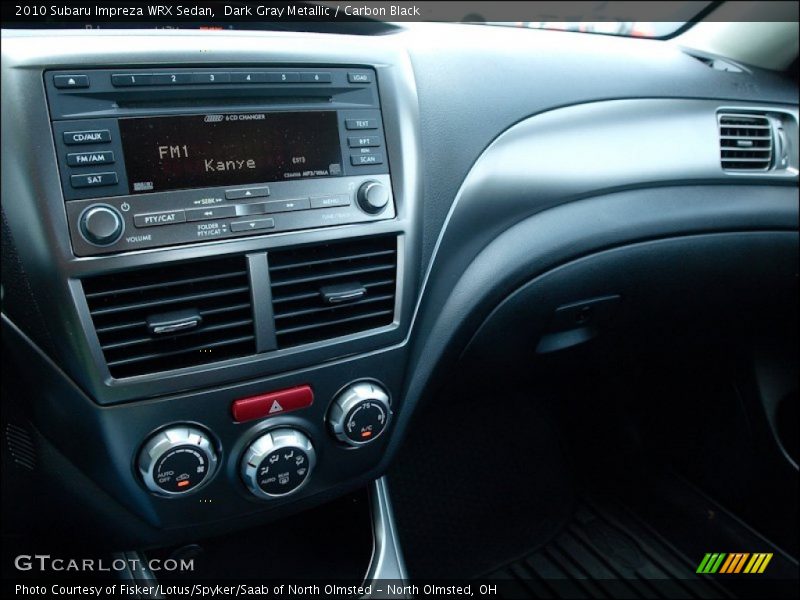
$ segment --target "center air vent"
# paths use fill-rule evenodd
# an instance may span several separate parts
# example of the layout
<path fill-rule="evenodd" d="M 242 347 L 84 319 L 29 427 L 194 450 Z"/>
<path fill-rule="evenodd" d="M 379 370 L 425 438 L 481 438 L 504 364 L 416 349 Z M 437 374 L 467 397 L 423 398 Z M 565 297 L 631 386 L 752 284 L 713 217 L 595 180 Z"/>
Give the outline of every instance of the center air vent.
<path fill-rule="evenodd" d="M 746 114 L 721 114 L 718 116 L 720 132 L 721 163 L 724 170 L 756 170 L 763 171 L 768 170 L 772 163 L 773 142 L 772 137 L 772 127 L 768 118 L 762 115 Z"/>
<path fill-rule="evenodd" d="M 94 325 L 111 375 L 117 378 L 156 372 L 203 364 L 255 353 L 255 339 L 249 281 L 245 256 L 192 262 L 84 279 L 83 287 Z"/>
<path fill-rule="evenodd" d="M 268 253 L 276 336 L 279 349 L 347 335 L 391 324 L 394 318 L 397 254 L 397 239 L 393 236 L 318 245 Z"/>

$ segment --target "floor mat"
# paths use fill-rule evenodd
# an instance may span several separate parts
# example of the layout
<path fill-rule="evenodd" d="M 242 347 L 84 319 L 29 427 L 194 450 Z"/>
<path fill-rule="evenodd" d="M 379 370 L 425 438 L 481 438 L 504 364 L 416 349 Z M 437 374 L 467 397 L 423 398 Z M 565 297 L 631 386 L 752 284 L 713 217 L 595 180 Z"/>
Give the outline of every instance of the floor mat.
<path fill-rule="evenodd" d="M 784 555 L 776 553 L 770 573 L 760 574 L 700 575 L 696 573 L 700 560 L 688 557 L 628 510 L 618 505 L 602 505 L 585 499 L 578 505 L 572 518 L 557 536 L 541 547 L 482 578 L 498 586 L 498 597 L 509 598 L 704 598 L 796 597 L 797 581 L 785 578 L 793 569 L 796 575 L 797 564 Z"/>

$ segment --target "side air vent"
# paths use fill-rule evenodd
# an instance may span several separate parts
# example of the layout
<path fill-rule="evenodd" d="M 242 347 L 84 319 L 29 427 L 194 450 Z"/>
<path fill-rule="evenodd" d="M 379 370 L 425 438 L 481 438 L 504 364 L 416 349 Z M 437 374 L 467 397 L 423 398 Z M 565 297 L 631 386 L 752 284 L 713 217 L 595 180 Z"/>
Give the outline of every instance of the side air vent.
<path fill-rule="evenodd" d="M 326 244 L 268 253 L 276 336 L 279 349 L 347 335 L 391 324 L 394 320 L 397 256 L 397 238 L 393 236 Z"/>
<path fill-rule="evenodd" d="M 769 169 L 772 163 L 773 150 L 772 127 L 768 118 L 762 115 L 746 114 L 718 114 L 720 133 L 721 163 L 723 169 L 728 170 L 764 171 Z"/>
<path fill-rule="evenodd" d="M 192 262 L 84 279 L 83 287 L 93 322 L 111 375 L 120 378 L 204 364 L 255 353 L 254 327 L 247 264 L 244 255 L 220 259 Z"/>

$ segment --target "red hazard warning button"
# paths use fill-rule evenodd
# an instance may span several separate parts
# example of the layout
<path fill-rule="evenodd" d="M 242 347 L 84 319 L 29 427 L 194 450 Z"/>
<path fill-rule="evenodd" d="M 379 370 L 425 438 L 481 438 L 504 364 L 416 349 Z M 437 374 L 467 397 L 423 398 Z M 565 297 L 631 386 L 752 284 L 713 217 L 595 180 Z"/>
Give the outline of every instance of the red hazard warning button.
<path fill-rule="evenodd" d="M 313 402 L 313 392 L 310 386 L 302 385 L 256 396 L 235 400 L 232 404 L 232 414 L 235 421 L 242 422 L 281 414 L 310 406 Z"/>

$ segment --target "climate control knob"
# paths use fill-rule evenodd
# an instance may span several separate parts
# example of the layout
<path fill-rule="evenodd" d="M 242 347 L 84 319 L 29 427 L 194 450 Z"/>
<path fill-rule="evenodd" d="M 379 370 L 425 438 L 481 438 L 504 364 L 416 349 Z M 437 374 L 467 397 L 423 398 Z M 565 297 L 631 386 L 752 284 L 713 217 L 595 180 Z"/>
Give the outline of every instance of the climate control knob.
<path fill-rule="evenodd" d="M 387 206 L 390 197 L 388 188 L 382 184 L 376 181 L 367 181 L 360 186 L 357 193 L 357 199 L 360 207 L 366 212 L 372 214 L 376 214 L 382 211 Z"/>
<path fill-rule="evenodd" d="M 351 446 L 362 446 L 371 442 L 378 438 L 385 430 L 391 417 L 390 401 L 388 393 L 378 384 L 368 381 L 362 381 L 350 385 L 337 395 L 330 409 L 328 420 L 333 435 L 340 441 Z"/>
<path fill-rule="evenodd" d="M 307 482 L 316 463 L 316 454 L 310 439 L 304 433 L 292 428 L 279 428 L 268 431 L 252 442 L 243 455 L 240 468 L 242 478 L 250 491 L 255 495 L 262 498 L 275 498 L 290 494 L 298 490 Z"/>
<path fill-rule="evenodd" d="M 124 225 L 124 221 L 118 211 L 112 207 L 107 205 L 92 205 L 83 211 L 79 219 L 79 225 L 81 232 L 86 240 L 94 245 L 105 246 L 112 244 L 118 240 L 123 233 Z"/>
<path fill-rule="evenodd" d="M 211 478 L 217 466 L 217 457 L 213 443 L 206 433 L 193 426 L 177 425 L 165 429 L 148 439 L 139 454 L 138 463 L 139 472 L 146 487 L 154 494 L 165 496 L 172 496 L 187 493 L 196 489 Z"/>

